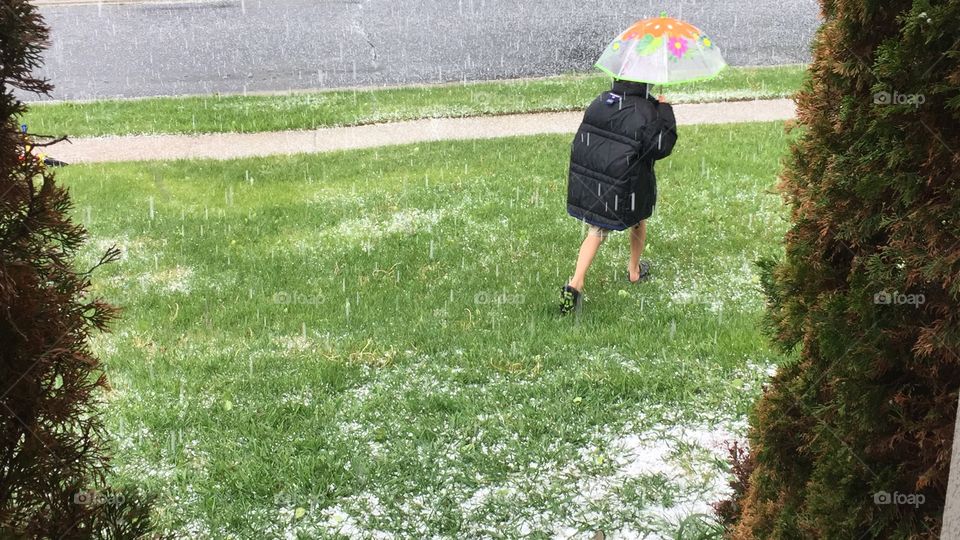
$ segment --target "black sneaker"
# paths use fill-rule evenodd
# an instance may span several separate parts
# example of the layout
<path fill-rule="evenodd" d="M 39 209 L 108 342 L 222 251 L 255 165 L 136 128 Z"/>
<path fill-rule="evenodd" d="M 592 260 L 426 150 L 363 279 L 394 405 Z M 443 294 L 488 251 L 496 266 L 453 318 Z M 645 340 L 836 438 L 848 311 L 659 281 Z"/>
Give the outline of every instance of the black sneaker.
<path fill-rule="evenodd" d="M 581 299 L 581 292 L 569 285 L 565 285 L 561 291 L 560 300 L 560 314 L 565 315 L 579 308 Z"/>
<path fill-rule="evenodd" d="M 639 283 L 645 281 L 649 278 L 650 272 L 650 266 L 648 261 L 642 260 L 639 263 L 639 278 L 635 281 L 632 280 L 631 281 L 629 271 L 627 275 L 627 280 L 631 283 Z"/>

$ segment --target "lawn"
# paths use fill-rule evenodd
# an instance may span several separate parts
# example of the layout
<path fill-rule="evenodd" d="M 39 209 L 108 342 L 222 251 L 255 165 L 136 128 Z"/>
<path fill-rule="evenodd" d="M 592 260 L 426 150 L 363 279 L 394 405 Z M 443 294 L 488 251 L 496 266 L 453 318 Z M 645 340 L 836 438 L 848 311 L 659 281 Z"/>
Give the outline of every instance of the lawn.
<path fill-rule="evenodd" d="M 777 252 L 787 222 L 779 197 L 771 192 L 788 139 L 779 123 L 682 127 L 675 154 L 659 165 L 660 204 L 649 228 L 653 280 L 636 286 L 625 282 L 627 238 L 611 235 L 587 281 L 585 306 L 579 318 L 557 316 L 557 291 L 571 272 L 583 229 L 564 213 L 565 178 L 570 136 L 545 136 L 434 143 L 314 155 L 236 160 L 70 166 L 57 173 L 74 194 L 76 218 L 92 230 L 84 265 L 114 243 L 123 250 L 122 260 L 94 274 L 96 292 L 125 309 L 113 332 L 94 339 L 111 379 L 106 420 L 115 448 L 116 481 L 158 493 L 161 526 L 185 538 L 376 538 L 581 537 L 598 527 L 622 537 L 709 537 L 717 531 L 702 514 L 727 491 L 723 442 L 743 436 L 747 414 L 769 371 L 782 361 L 758 330 L 763 306 L 753 260 Z"/>
<path fill-rule="evenodd" d="M 538 79 L 374 89 L 291 93 L 280 95 L 221 95 L 194 97 L 173 97 L 83 102 L 34 103 L 23 120 L 32 132 L 44 134 L 66 134 L 73 137 L 151 133 L 179 133 L 183 134 L 293 130 L 437 117 L 454 117 L 527 112 L 581 110 L 599 93 L 611 85 L 607 75 L 592 73 L 565 75 Z M 667 94 L 674 103 L 787 97 L 798 91 L 805 72 L 805 65 L 753 68 L 728 68 L 715 80 L 672 86 Z"/>

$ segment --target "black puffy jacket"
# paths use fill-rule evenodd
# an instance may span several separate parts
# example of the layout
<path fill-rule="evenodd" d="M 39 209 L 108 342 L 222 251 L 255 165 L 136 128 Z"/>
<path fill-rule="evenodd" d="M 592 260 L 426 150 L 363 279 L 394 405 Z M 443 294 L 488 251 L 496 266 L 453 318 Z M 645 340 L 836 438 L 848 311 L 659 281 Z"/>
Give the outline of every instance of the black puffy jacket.
<path fill-rule="evenodd" d="M 676 123 L 672 107 L 648 95 L 646 84 L 615 79 L 611 90 L 600 94 L 586 109 L 582 122 L 572 143 L 568 185 L 567 207 L 569 214 L 588 223 L 610 230 L 624 230 L 651 216 L 656 199 L 656 179 L 654 171 L 654 162 L 669 156 L 677 140 Z"/>

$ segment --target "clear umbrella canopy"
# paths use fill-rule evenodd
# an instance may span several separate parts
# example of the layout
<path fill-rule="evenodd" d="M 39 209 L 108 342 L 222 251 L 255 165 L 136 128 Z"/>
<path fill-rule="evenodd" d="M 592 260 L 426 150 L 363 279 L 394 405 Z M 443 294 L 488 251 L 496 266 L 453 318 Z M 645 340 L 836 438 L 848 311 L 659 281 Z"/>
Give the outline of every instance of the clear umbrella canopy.
<path fill-rule="evenodd" d="M 727 66 L 719 49 L 713 41 L 697 27 L 661 13 L 660 17 L 641 20 L 630 26 L 608 45 L 595 66 L 615 78 L 659 85 L 668 85 L 712 78 Z"/>

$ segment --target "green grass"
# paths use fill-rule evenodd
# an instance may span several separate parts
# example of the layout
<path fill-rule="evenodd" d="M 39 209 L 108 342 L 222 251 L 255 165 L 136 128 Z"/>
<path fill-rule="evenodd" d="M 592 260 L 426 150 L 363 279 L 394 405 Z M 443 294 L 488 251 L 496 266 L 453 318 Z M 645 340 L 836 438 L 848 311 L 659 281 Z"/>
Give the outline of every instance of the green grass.
<path fill-rule="evenodd" d="M 588 281 L 586 302 L 579 318 L 557 316 L 557 294 L 572 268 L 583 230 L 564 208 L 568 135 L 422 144 L 351 152 L 240 160 L 71 166 L 57 173 L 74 194 L 76 215 L 93 233 L 82 260 L 89 264 L 110 244 L 121 246 L 124 259 L 95 273 L 96 293 L 125 308 L 122 319 L 93 345 L 106 361 L 113 388 L 108 394 L 107 425 L 116 445 L 116 479 L 160 494 L 159 521 L 166 528 L 188 538 L 378 537 L 376 531 L 407 537 L 548 537 L 599 528 L 686 538 L 707 537 L 717 531 L 696 514 L 721 495 L 726 475 L 719 441 L 743 435 L 745 417 L 769 368 L 781 362 L 757 329 L 763 306 L 752 261 L 777 251 L 786 226 L 779 197 L 770 193 L 787 140 L 780 123 L 682 127 L 676 153 L 658 166 L 660 205 L 650 224 L 649 252 L 654 279 L 639 286 L 624 283 L 627 238 L 617 233 L 603 246 Z"/>
<path fill-rule="evenodd" d="M 610 78 L 601 74 L 567 75 L 539 79 L 380 89 L 346 90 L 270 95 L 179 97 L 34 104 L 23 119 L 33 133 L 66 134 L 73 137 L 151 133 L 182 133 L 255 132 L 306 129 L 436 117 L 453 117 L 543 111 L 581 110 L 600 92 L 609 88 Z M 800 65 L 758 68 L 729 68 L 714 80 L 671 87 L 667 94 L 672 102 L 691 102 L 786 97 L 799 89 L 806 67 Z"/>

